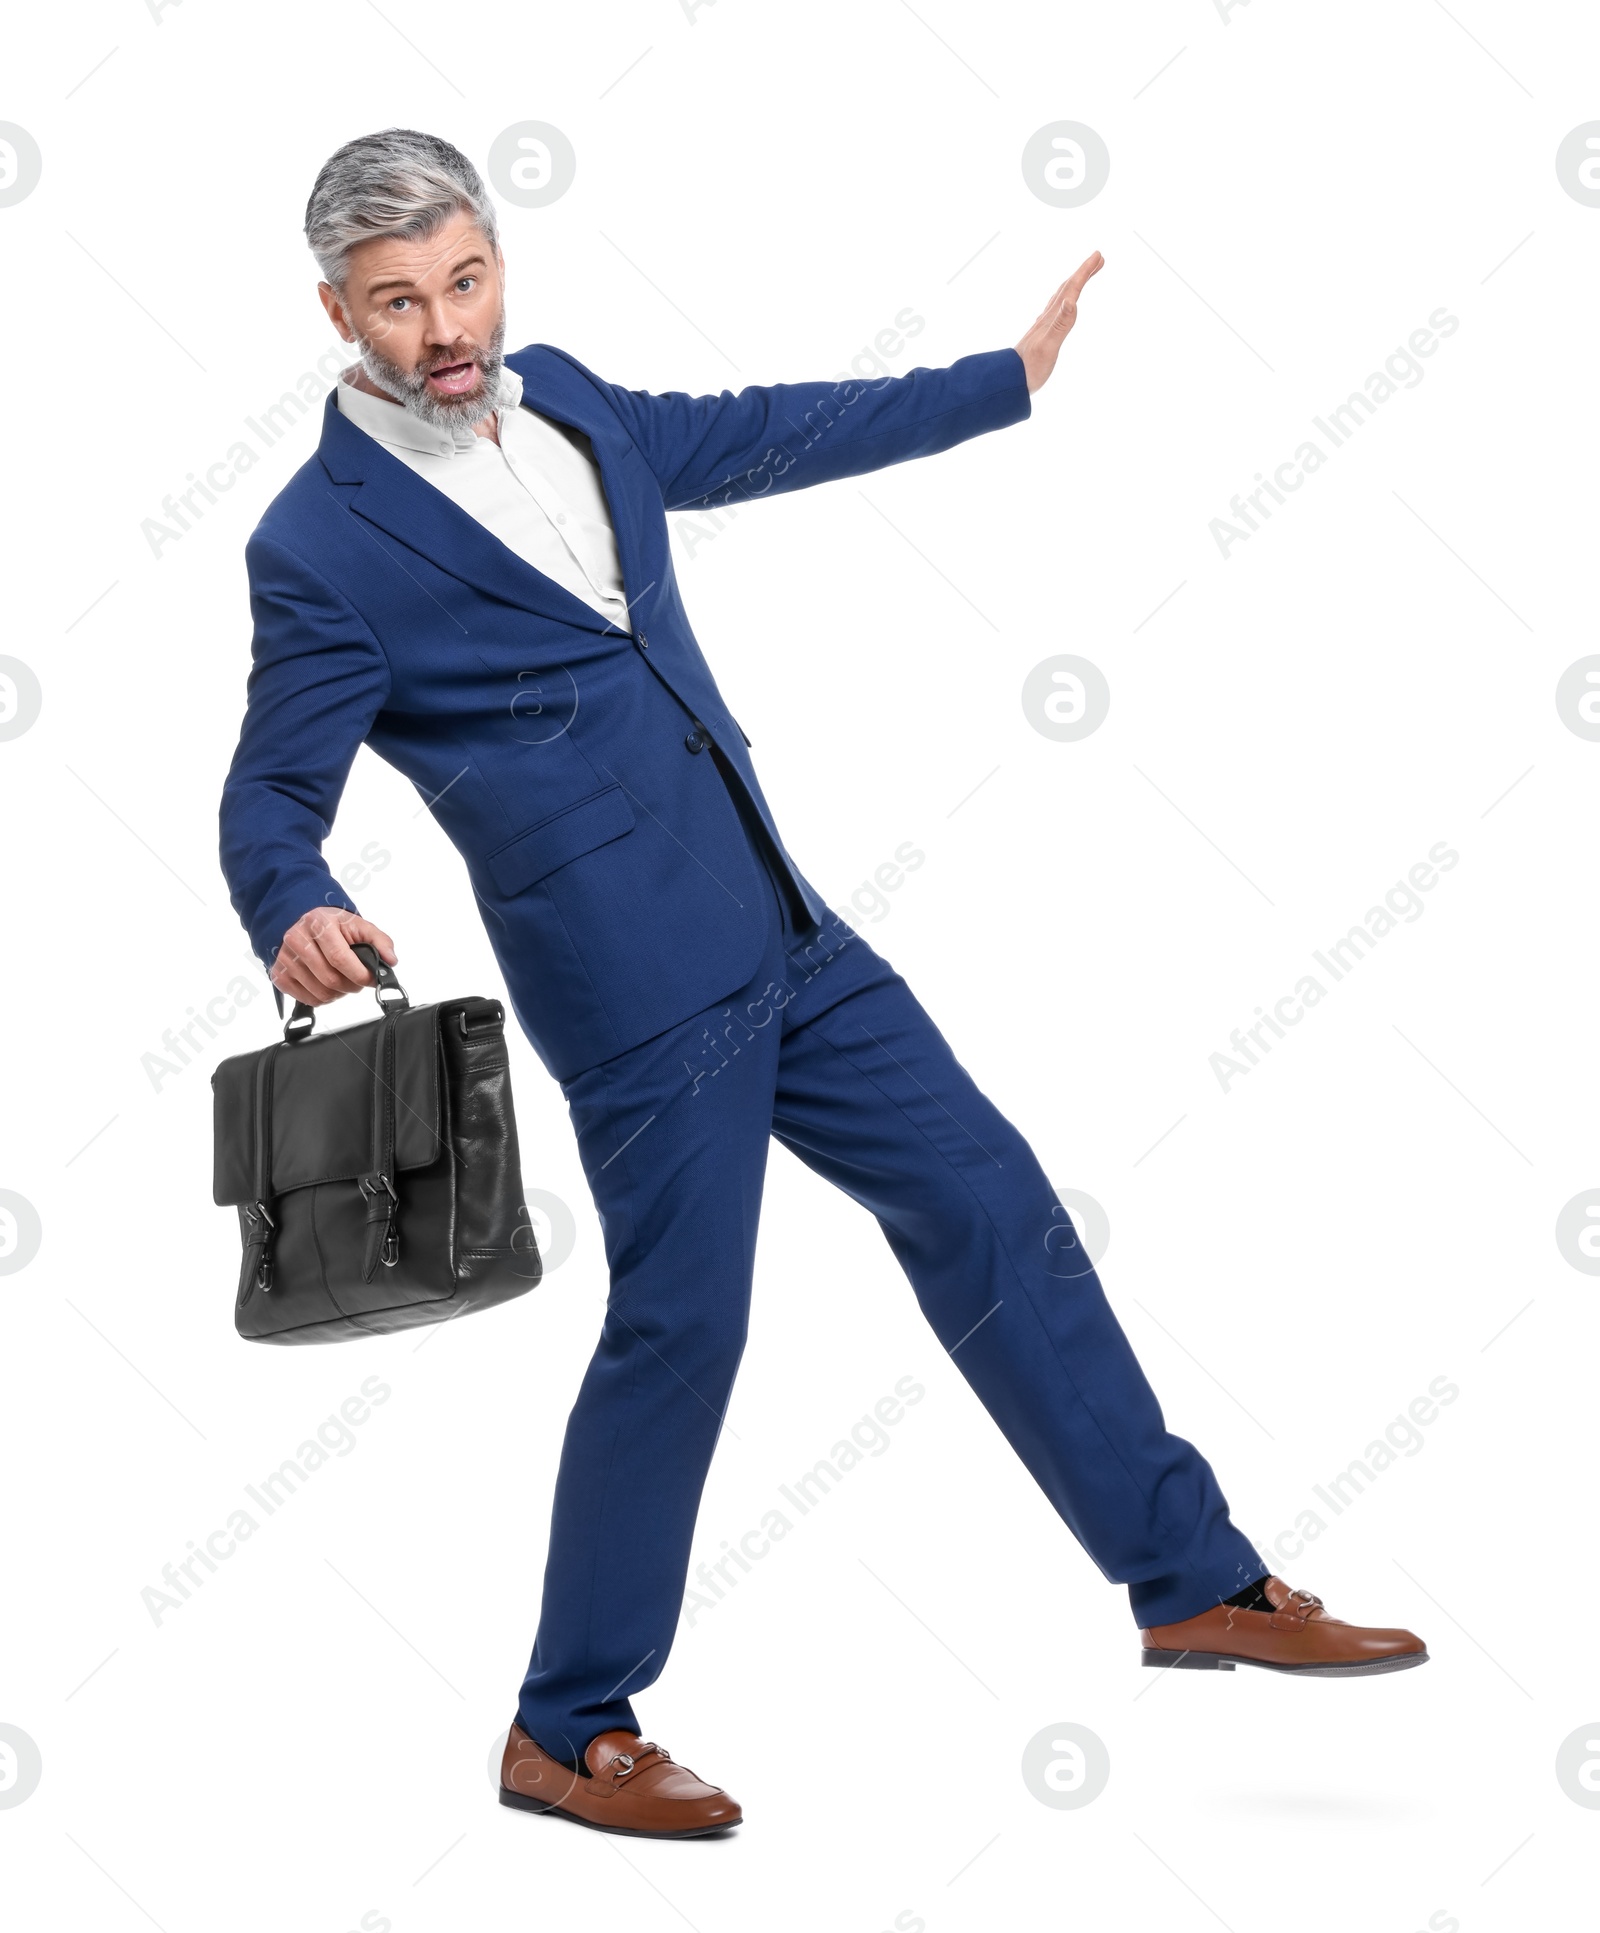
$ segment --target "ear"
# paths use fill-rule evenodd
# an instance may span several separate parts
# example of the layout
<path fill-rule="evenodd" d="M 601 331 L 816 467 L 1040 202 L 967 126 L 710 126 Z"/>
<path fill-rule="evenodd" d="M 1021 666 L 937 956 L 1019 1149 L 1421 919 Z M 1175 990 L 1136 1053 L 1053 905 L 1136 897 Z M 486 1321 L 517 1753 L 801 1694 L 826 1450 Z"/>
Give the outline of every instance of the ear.
<path fill-rule="evenodd" d="M 324 281 L 317 285 L 318 294 L 326 313 L 343 340 L 352 343 L 355 339 L 355 333 L 347 319 L 343 302 L 331 285 Z"/>

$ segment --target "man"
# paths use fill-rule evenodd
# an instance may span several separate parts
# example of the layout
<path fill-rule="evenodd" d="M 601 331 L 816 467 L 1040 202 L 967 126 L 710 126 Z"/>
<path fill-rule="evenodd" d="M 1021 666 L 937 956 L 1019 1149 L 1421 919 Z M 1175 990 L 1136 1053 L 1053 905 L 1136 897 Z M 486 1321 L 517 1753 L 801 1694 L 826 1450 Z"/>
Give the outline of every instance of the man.
<path fill-rule="evenodd" d="M 255 627 L 248 709 L 222 803 L 222 858 L 235 904 L 278 989 L 315 1006 L 370 983 L 350 942 L 396 950 L 334 882 L 320 855 L 355 751 L 364 741 L 412 780 L 465 861 L 520 1024 L 564 1092 L 603 1229 L 611 1282 L 606 1322 L 568 1426 L 557 1482 L 541 1621 L 503 1764 L 501 1799 L 616 1831 L 690 1837 L 739 1823 L 737 1804 L 641 1739 L 628 1697 L 660 1675 L 682 1600 L 696 1510 L 743 1344 L 766 1150 L 773 1136 L 876 1215 L 936 1334 L 1073 1533 L 1131 1599 L 1147 1664 L 1367 1675 L 1426 1661 L 1412 1633 L 1351 1627 L 1266 1572 L 1197 1450 L 1172 1435 L 1032 1150 L 973 1084 L 905 984 L 823 900 L 785 850 L 747 752 L 689 627 L 670 559 L 665 511 L 737 504 L 930 453 L 1024 419 L 1055 363 L 1098 253 L 1068 279 L 1018 345 L 882 381 L 782 385 L 705 397 L 628 391 L 544 344 L 503 357 L 505 267 L 490 199 L 470 162 L 443 140 L 392 129 L 347 144 L 321 170 L 305 218 L 327 315 L 360 356 L 329 399 L 319 449 L 266 511 L 246 550 Z"/>

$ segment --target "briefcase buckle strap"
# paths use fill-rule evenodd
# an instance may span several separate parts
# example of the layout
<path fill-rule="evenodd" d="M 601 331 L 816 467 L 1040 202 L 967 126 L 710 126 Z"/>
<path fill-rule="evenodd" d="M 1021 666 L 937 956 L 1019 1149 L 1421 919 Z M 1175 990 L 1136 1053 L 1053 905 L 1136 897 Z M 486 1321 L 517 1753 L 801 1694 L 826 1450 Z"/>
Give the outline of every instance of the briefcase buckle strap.
<path fill-rule="evenodd" d="M 387 1174 L 379 1172 L 359 1178 L 358 1185 L 367 1205 L 367 1242 L 366 1273 L 369 1280 L 378 1261 L 386 1267 L 395 1267 L 400 1257 L 396 1219 L 398 1198 L 391 1179 Z"/>
<path fill-rule="evenodd" d="M 243 1205 L 243 1211 L 249 1230 L 245 1245 L 247 1255 L 252 1248 L 257 1251 L 256 1265 L 253 1278 L 254 1286 L 263 1293 L 269 1292 L 272 1286 L 273 1270 L 271 1255 L 271 1236 L 278 1224 L 262 1199 Z"/>

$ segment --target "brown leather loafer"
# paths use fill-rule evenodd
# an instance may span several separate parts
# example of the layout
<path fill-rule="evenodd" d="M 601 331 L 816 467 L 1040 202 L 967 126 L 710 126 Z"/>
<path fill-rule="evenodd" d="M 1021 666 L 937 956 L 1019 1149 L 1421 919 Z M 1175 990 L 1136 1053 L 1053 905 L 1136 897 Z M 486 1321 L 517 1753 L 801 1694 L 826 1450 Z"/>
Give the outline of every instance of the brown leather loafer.
<path fill-rule="evenodd" d="M 595 1829 L 634 1836 L 681 1838 L 720 1833 L 741 1823 L 741 1809 L 729 1795 L 674 1762 L 665 1750 L 620 1729 L 602 1733 L 590 1743 L 583 1757 L 590 1776 L 584 1776 L 549 1756 L 517 1724 L 512 1724 L 502 1764 L 500 1803 L 538 1813 L 554 1813 Z"/>
<path fill-rule="evenodd" d="M 1429 1654 L 1420 1638 L 1405 1629 L 1360 1627 L 1328 1616 L 1319 1597 L 1288 1586 L 1278 1577 L 1262 1579 L 1262 1590 L 1273 1607 L 1272 1611 L 1242 1609 L 1224 1604 L 1181 1622 L 1141 1631 L 1145 1666 L 1232 1671 L 1240 1663 L 1276 1671 L 1328 1677 L 1377 1675 L 1427 1663 Z"/>

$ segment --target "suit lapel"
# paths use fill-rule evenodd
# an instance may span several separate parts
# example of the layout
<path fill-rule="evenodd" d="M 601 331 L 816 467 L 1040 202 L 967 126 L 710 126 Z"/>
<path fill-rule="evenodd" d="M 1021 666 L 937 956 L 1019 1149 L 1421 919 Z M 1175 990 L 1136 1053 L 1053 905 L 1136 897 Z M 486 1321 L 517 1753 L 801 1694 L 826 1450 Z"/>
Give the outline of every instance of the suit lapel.
<path fill-rule="evenodd" d="M 643 559 L 641 532 L 634 514 L 634 494 L 640 483 L 641 461 L 630 438 L 621 429 L 613 412 L 596 396 L 590 384 L 578 378 L 565 358 L 535 343 L 504 358 L 523 381 L 522 405 L 585 434 L 596 460 L 615 535 L 626 600 L 635 631 L 643 626 L 656 581 L 640 582 Z"/>
<path fill-rule="evenodd" d="M 327 398 L 318 455 L 346 506 L 368 523 L 471 587 L 558 622 L 604 634 L 616 630 L 600 613 L 521 558 L 480 522 L 339 412 L 336 391 Z M 620 456 L 606 450 L 605 424 L 580 420 L 559 399 L 531 393 L 535 388 L 520 365 L 525 384 L 524 398 L 541 412 L 580 429 L 591 438 L 613 520 L 629 607 L 637 624 L 636 586 L 629 568 L 632 523 L 626 512 L 627 482 L 618 472 Z"/>

